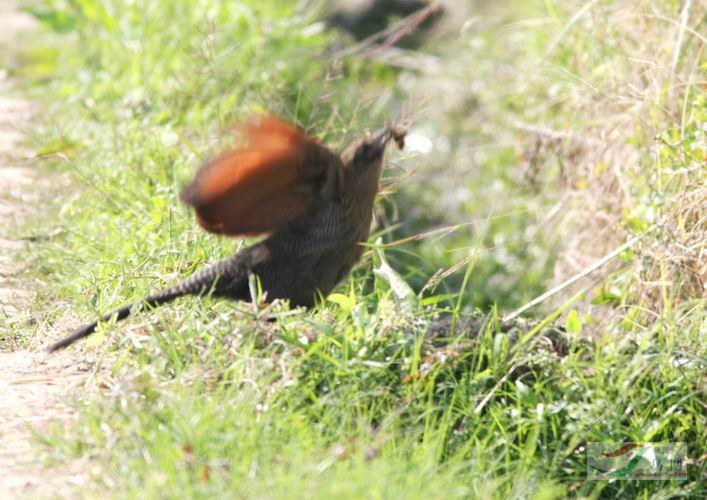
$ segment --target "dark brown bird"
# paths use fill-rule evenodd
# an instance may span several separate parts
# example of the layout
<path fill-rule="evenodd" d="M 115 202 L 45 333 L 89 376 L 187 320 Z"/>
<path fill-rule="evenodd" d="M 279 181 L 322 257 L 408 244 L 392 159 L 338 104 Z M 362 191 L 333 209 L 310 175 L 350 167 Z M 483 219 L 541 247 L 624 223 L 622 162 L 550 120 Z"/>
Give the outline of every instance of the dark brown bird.
<path fill-rule="evenodd" d="M 362 242 L 367 240 L 372 219 L 372 208 L 377 193 L 387 143 L 392 139 L 402 148 L 405 132 L 404 127 L 387 127 L 354 143 L 339 156 L 295 127 L 276 118 L 265 117 L 255 120 L 241 129 L 246 145 L 230 151 L 203 166 L 182 193 L 182 200 L 195 209 L 198 223 L 208 231 L 233 236 L 271 233 L 268 237 L 225 260 L 212 265 L 178 284 L 146 298 L 140 303 L 129 305 L 105 315 L 49 347 L 51 353 L 95 332 L 98 322 L 125 319 L 136 309 L 161 305 L 184 295 L 211 295 L 250 302 L 249 274 L 259 278 L 266 300 L 287 299 L 291 306 L 312 307 L 319 296 L 326 296 L 348 274 L 363 252 Z"/>

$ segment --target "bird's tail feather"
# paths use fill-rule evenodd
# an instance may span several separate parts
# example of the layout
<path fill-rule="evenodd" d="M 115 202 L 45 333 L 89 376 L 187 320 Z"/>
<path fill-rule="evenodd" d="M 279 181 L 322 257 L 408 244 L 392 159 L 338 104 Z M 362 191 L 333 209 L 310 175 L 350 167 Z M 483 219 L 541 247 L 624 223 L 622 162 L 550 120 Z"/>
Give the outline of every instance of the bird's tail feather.
<path fill-rule="evenodd" d="M 228 296 L 239 299 L 247 299 L 236 292 L 240 283 L 247 283 L 248 275 L 253 266 L 266 258 L 266 251 L 256 245 L 226 260 L 215 264 L 193 275 L 175 286 L 168 288 L 157 294 L 146 297 L 142 302 L 127 305 L 104 315 L 94 322 L 84 325 L 68 336 L 53 344 L 47 348 L 47 352 L 52 353 L 67 347 L 73 343 L 92 334 L 100 322 L 106 322 L 114 319 L 118 321 L 125 319 L 133 313 L 143 309 L 157 307 L 185 295 L 204 295 L 211 292 L 218 296 Z"/>

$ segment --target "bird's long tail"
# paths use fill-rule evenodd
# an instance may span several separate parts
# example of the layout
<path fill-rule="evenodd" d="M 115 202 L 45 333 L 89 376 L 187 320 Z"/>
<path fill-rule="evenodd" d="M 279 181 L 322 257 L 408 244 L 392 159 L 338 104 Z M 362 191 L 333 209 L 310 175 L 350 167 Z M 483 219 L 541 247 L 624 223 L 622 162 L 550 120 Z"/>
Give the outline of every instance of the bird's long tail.
<path fill-rule="evenodd" d="M 94 322 L 84 325 L 70 335 L 51 345 L 46 349 L 50 353 L 56 352 L 93 333 L 100 322 L 106 322 L 114 319 L 118 321 L 125 319 L 133 313 L 143 309 L 157 307 L 185 295 L 204 295 L 210 292 L 217 296 L 227 296 L 235 299 L 246 300 L 248 275 L 255 264 L 264 260 L 268 256 L 264 248 L 256 245 L 226 260 L 215 264 L 193 275 L 184 281 L 173 287 L 168 288 L 157 294 L 146 297 L 142 302 L 127 305 L 104 315 Z"/>

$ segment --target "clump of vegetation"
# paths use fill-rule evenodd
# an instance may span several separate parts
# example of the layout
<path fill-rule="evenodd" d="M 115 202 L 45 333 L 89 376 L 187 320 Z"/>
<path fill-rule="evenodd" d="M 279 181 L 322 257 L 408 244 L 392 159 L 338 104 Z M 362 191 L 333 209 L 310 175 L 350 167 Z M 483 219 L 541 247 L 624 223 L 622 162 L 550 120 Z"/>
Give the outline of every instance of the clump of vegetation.
<path fill-rule="evenodd" d="M 241 244 L 202 234 L 176 199 L 181 186 L 201 162 L 227 144 L 229 124 L 266 109 L 292 120 L 329 142 L 345 140 L 406 110 L 417 117 L 406 156 L 395 157 L 386 179 L 371 250 L 355 274 L 312 313 L 195 298 L 135 318 L 118 328 L 105 324 L 85 349 L 103 354 L 96 359 L 96 386 L 111 388 L 80 398 L 81 420 L 69 431 L 49 435 L 44 441 L 54 461 L 87 454 L 95 460 L 88 489 L 152 496 L 382 496 L 521 497 L 697 495 L 703 475 L 705 320 L 704 278 L 707 99 L 704 94 L 704 7 L 690 2 L 609 2 L 481 3 L 471 18 L 454 1 L 418 50 L 340 51 L 347 39 L 321 22 L 324 14 L 315 7 L 267 0 L 257 2 L 49 0 L 32 12 L 56 33 L 30 52 L 18 71 L 32 79 L 31 91 L 46 104 L 46 119 L 37 125 L 37 148 L 53 170 L 67 177 L 70 187 L 54 194 L 49 213 L 33 227 L 33 272 L 48 284 L 39 294 L 32 316 L 64 333 L 79 322 L 137 299 L 233 252 Z M 591 441 L 687 441 L 692 458 L 687 481 L 587 481 L 583 445 Z M 637 240 L 618 257 L 533 311 L 535 319 L 504 323 L 507 312 L 582 270 L 632 237 Z M 46 334 L 32 323 L 16 326 L 16 342 L 36 346 Z"/>

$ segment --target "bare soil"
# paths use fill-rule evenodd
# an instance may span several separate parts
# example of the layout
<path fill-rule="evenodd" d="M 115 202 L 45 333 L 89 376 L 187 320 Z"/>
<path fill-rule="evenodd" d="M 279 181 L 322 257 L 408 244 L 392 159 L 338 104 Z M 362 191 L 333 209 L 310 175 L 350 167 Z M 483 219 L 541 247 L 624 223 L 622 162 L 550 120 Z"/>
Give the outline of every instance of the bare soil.
<path fill-rule="evenodd" d="M 50 357 L 39 351 L 16 350 L 18 344 L 12 336 L 13 326 L 28 319 L 27 304 L 32 298 L 32 286 L 23 275 L 25 241 L 12 238 L 10 229 L 37 212 L 39 197 L 39 177 L 25 133 L 36 106 L 18 96 L 17 87 L 6 67 L 0 66 L 0 499 L 67 497 L 86 479 L 82 471 L 86 464 L 69 462 L 59 467 L 50 467 L 44 463 L 38 438 L 51 426 L 61 427 L 69 424 L 75 416 L 67 402 L 73 401 L 72 395 L 83 385 L 90 371 L 88 364 L 76 361 L 77 353 L 63 353 Z M 33 18 L 16 10 L 19 2 L 12 0 L 1 0 L 0 5 L 0 52 L 7 52 L 27 39 L 34 27 Z"/>

